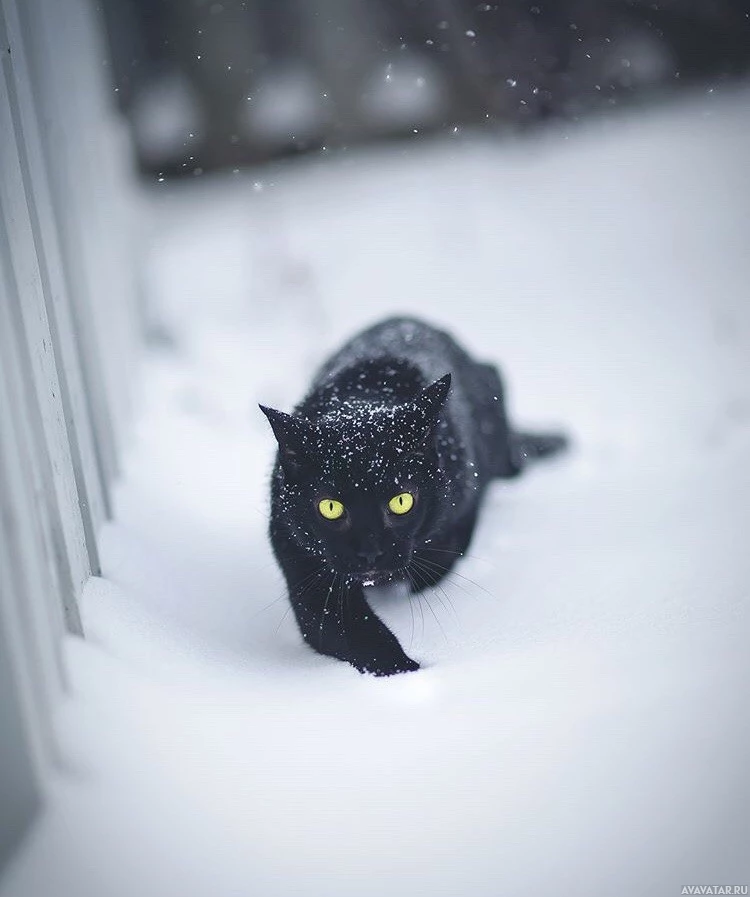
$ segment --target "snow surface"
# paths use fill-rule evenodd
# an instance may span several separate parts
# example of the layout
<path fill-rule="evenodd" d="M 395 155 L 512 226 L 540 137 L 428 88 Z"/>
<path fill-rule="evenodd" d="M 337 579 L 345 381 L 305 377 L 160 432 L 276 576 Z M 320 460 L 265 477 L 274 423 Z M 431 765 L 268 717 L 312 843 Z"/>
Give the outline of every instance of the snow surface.
<path fill-rule="evenodd" d="M 512 143 L 462 137 L 165 189 L 144 200 L 144 224 L 150 231 L 149 281 L 174 344 L 149 351 L 140 417 L 117 494 L 117 519 L 103 533 L 104 580 L 91 581 L 82 607 L 89 640 L 67 644 L 72 693 L 58 719 L 65 769 L 53 779 L 48 809 L 0 889 L 1 897 L 201 897 L 319 895 L 669 895 L 690 884 L 746 884 L 750 881 L 748 743 L 750 460 L 749 92 L 745 91 Z M 495 486 L 469 554 L 453 581 L 413 610 L 398 589 L 378 598 L 380 610 L 425 670 L 383 681 L 305 649 L 296 633 L 265 535 L 272 437 L 256 401 L 288 409 L 300 398 L 313 366 L 356 329 L 394 311 L 422 315 L 451 329 L 476 355 L 504 363 L 518 421 L 565 426 L 575 439 L 575 452 L 515 483 Z"/>

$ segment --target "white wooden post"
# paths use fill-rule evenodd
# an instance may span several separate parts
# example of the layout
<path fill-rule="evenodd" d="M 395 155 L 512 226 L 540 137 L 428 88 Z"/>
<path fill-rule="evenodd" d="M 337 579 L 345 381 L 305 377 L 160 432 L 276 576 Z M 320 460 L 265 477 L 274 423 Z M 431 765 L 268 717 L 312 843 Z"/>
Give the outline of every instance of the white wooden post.
<path fill-rule="evenodd" d="M 4 226 L 0 227 L 0 728 L 3 748 L 0 769 L 0 866 L 16 843 L 39 803 L 41 771 L 54 757 L 54 740 L 51 732 L 50 711 L 61 690 L 63 675 L 59 643 L 63 628 L 61 607 L 58 598 L 62 593 L 48 492 L 44 486 L 34 425 L 30 419 L 29 392 L 24 383 L 21 356 L 25 348 L 16 341 L 16 329 L 11 323 L 11 304 L 17 301 L 17 282 L 10 275 L 10 248 Z M 5 213 L 0 207 L 0 226 L 5 224 Z M 0 70 L 0 88 L 4 75 Z"/>
<path fill-rule="evenodd" d="M 85 0 L 2 0 L 3 4 L 16 9 L 20 40 L 26 49 L 36 109 L 41 123 L 42 147 L 70 298 L 70 311 L 79 354 L 83 384 L 95 437 L 106 501 L 106 489 L 118 471 L 118 448 L 128 421 L 133 368 L 141 343 L 142 324 L 136 299 L 136 276 L 131 259 L 133 232 L 125 175 L 130 161 L 108 83 L 107 55 L 92 5 Z"/>
<path fill-rule="evenodd" d="M 107 487 L 98 461 L 92 420 L 83 382 L 83 375 L 73 323 L 68 281 L 66 277 L 39 125 L 24 42 L 20 38 L 20 25 L 15 2 L 6 2 L 3 14 L 9 44 L 14 50 L 11 57 L 19 149 L 26 154 L 20 158 L 25 193 L 39 264 L 39 271 L 60 386 L 60 391 L 78 494 L 81 499 L 81 511 L 91 572 L 100 571 L 95 535 L 105 516 Z"/>
<path fill-rule="evenodd" d="M 12 49 L 6 53 L 0 83 L 0 132 L 3 136 L 3 160 L 0 169 L 0 217 L 3 221 L 0 242 L 4 243 L 7 317 L 6 339 L 12 340 L 18 353 L 22 380 L 33 437 L 32 446 L 51 520 L 56 561 L 63 590 L 63 600 L 68 626 L 74 631 L 81 631 L 75 598 L 91 572 L 61 396 L 60 381 L 47 310 L 29 200 L 24 181 L 24 168 L 28 172 L 28 158 L 20 127 L 18 101 L 14 79 L 8 77 L 8 58 L 12 58 Z M 2 6 L 0 10 L 0 47 L 8 41 Z"/>
<path fill-rule="evenodd" d="M 126 155 L 113 103 L 109 102 L 104 50 L 93 5 L 81 0 L 0 0 L 0 753 L 0 868 L 42 798 L 45 769 L 57 758 L 51 714 L 67 683 L 61 646 L 66 633 L 82 634 L 78 600 L 88 577 L 99 570 L 96 534 L 109 512 L 111 487 L 128 418 L 129 400 L 142 329 L 136 297 L 126 187 Z"/>
<path fill-rule="evenodd" d="M 19 693 L 19 686 L 10 656 L 10 649 L 5 627 L 0 624 L 0 718 L 3 722 L 3 763 L 6 769 L 0 776 L 0 805 L 3 809 L 0 813 L 0 870 L 10 857 L 24 832 L 31 822 L 40 802 L 38 780 L 35 767 L 28 750 L 29 739 L 24 712 Z M 4 589 L 0 583 L 0 593 Z"/>

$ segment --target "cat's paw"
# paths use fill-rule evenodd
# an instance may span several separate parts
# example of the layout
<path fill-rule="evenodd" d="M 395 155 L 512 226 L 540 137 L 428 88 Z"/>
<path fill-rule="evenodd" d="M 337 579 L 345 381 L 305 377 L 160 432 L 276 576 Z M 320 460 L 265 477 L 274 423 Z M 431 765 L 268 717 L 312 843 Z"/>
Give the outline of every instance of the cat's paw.
<path fill-rule="evenodd" d="M 420 664 L 408 657 L 402 650 L 399 656 L 378 656 L 370 658 L 354 659 L 350 661 L 360 672 L 380 677 L 389 676 L 419 670 Z"/>

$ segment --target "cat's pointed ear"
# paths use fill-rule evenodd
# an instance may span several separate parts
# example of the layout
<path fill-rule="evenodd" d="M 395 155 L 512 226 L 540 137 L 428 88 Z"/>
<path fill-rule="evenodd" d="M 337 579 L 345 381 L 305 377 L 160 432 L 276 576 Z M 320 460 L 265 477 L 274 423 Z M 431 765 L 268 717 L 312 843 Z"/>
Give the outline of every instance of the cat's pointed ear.
<path fill-rule="evenodd" d="M 427 418 L 431 420 L 435 419 L 447 400 L 451 384 L 451 373 L 447 374 L 426 387 L 421 391 L 414 401 L 416 408 Z"/>
<path fill-rule="evenodd" d="M 415 440 L 414 451 L 418 454 L 429 454 L 435 450 L 433 438 L 438 420 L 438 416 L 446 401 L 449 393 L 451 382 L 451 374 L 449 373 L 426 387 L 412 400 L 409 414 L 412 418 L 415 429 Z"/>
<path fill-rule="evenodd" d="M 275 435 L 279 448 L 279 456 L 282 464 L 290 469 L 300 464 L 305 450 L 305 445 L 310 443 L 311 427 L 308 421 L 298 416 L 288 414 L 266 406 L 258 405 L 267 418 Z"/>

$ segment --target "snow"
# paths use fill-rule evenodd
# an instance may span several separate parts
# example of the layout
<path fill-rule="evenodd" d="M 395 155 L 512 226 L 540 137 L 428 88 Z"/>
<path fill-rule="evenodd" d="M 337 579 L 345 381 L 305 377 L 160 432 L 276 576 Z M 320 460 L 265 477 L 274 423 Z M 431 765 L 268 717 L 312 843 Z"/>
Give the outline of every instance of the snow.
<path fill-rule="evenodd" d="M 671 894 L 690 884 L 748 884 L 748 729 L 750 352 L 747 90 L 502 144 L 474 135 L 158 190 L 143 199 L 150 244 L 147 277 L 174 345 L 153 347 L 147 355 L 141 409 L 116 496 L 117 518 L 103 533 L 104 575 L 88 585 L 82 608 L 88 641 L 67 643 L 72 691 L 58 715 L 63 767 L 52 779 L 47 809 L 0 888 L 1 897 L 162 897 L 326 895 Z M 377 607 L 425 669 L 392 679 L 378 680 L 308 651 L 295 632 L 265 534 L 273 438 L 256 402 L 287 410 L 301 397 L 313 366 L 359 327 L 398 312 L 420 315 L 450 329 L 477 355 L 504 364 L 515 418 L 526 425 L 560 425 L 572 433 L 576 450 L 517 482 L 494 486 L 471 550 L 450 584 L 412 612 L 398 588 L 380 594 Z"/>

